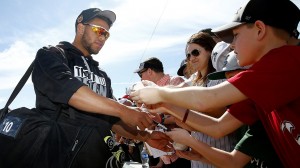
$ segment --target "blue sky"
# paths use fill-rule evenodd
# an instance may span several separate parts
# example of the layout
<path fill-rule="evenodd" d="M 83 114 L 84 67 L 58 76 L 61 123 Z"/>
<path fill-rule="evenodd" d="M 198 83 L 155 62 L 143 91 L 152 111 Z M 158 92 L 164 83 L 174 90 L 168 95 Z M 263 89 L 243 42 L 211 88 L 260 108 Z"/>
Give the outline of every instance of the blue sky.
<path fill-rule="evenodd" d="M 185 1 L 179 0 L 102 0 L 95 1 L 91 0 L 79 0 L 75 1 L 67 0 L 54 0 L 50 1 L 42 0 L 1 0 L 0 5 L 1 16 L 0 47 L 0 109 L 4 106 L 13 89 L 27 68 L 34 58 L 37 50 L 46 45 L 55 45 L 60 41 L 68 41 L 72 42 L 75 34 L 75 30 L 74 26 L 76 18 L 82 10 L 92 7 L 111 10 L 115 12 L 117 16 L 117 20 L 111 29 L 111 36 L 102 49 L 94 58 L 100 63 L 100 67 L 106 71 L 112 80 L 112 86 L 114 91 L 114 95 L 118 98 L 125 94 L 125 88 L 140 80 L 137 74 L 132 73 L 138 67 L 140 62 L 150 57 L 158 57 L 164 64 L 165 73 L 175 75 L 182 59 L 185 57 L 184 50 L 187 39 L 194 33 L 202 29 L 210 27 L 214 28 L 230 21 L 238 8 L 244 4 L 247 0 L 232 0 L 228 1 L 220 0 L 189 0 Z M 11 106 L 12 109 L 21 106 L 34 107 L 35 101 L 35 96 L 31 80 L 29 79 L 22 91 Z M 300 0 L 292 0 L 299 8 Z"/>

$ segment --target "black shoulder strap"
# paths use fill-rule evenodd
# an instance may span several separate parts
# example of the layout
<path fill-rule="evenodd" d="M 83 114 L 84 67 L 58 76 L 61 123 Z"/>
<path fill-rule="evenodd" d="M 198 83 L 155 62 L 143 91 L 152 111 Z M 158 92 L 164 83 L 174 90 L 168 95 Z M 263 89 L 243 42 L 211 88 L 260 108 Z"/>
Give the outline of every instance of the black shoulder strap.
<path fill-rule="evenodd" d="M 28 79 L 33 70 L 34 61 L 33 61 L 23 76 L 20 80 L 17 85 L 14 89 L 7 102 L 4 108 L 1 110 L 0 115 L 0 119 L 8 113 L 8 108 L 9 106 L 13 101 L 23 87 Z"/>
<path fill-rule="evenodd" d="M 35 59 L 28 68 L 23 76 L 20 80 L 17 85 L 14 89 L 7 102 L 4 108 L 2 110 L 1 108 L 0 115 L 0 119 L 2 119 L 8 112 L 9 106 L 13 101 L 15 98 L 19 93 L 25 84 L 32 72 L 34 67 L 34 63 Z M 64 53 L 63 49 L 59 48 L 61 47 L 54 47 L 62 54 L 65 59 L 66 57 Z"/>

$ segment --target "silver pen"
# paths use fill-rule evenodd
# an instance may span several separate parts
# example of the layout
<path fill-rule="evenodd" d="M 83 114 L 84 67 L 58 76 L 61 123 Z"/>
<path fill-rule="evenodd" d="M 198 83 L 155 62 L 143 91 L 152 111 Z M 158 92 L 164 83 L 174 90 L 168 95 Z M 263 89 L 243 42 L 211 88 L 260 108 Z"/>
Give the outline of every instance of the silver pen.
<path fill-rule="evenodd" d="M 152 120 L 156 125 L 157 126 L 161 128 L 165 131 L 168 131 L 168 128 L 162 124 L 156 121 L 157 120 Z M 149 113 L 145 105 L 146 104 L 142 104 L 140 108 L 142 112 L 144 112 Z"/>
<path fill-rule="evenodd" d="M 152 121 L 157 125 L 157 126 L 161 128 L 165 131 L 168 131 L 168 128 L 155 120 Z"/>

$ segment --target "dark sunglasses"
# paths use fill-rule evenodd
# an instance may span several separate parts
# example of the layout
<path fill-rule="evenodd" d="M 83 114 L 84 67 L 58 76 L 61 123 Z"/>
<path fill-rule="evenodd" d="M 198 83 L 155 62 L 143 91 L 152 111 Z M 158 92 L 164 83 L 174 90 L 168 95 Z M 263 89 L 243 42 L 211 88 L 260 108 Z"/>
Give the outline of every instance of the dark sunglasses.
<path fill-rule="evenodd" d="M 146 69 L 139 71 L 138 74 L 140 77 L 141 79 L 142 77 L 142 73 L 146 72 L 148 69 L 147 67 Z"/>
<path fill-rule="evenodd" d="M 97 35 L 99 37 L 103 35 L 105 37 L 105 41 L 106 40 L 109 38 L 110 34 L 106 29 L 100 26 L 92 24 L 86 23 L 82 23 L 85 25 L 91 26 L 93 33 L 94 31 Z"/>
<path fill-rule="evenodd" d="M 191 53 L 186 54 L 187 61 L 188 60 L 189 60 L 191 56 L 195 56 L 196 57 L 200 55 L 200 51 L 197 49 L 195 49 L 191 51 Z"/>

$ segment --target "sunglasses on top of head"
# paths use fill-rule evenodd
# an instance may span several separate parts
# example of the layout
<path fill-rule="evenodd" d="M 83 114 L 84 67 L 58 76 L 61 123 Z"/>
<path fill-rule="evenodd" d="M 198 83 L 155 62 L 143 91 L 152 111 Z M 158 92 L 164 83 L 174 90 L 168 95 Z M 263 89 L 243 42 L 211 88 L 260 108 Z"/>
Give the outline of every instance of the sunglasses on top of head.
<path fill-rule="evenodd" d="M 189 60 L 191 56 L 195 56 L 196 57 L 200 55 L 200 51 L 197 49 L 192 50 L 189 54 L 188 52 L 186 55 L 187 60 Z"/>
<path fill-rule="evenodd" d="M 110 34 L 106 29 L 101 26 L 88 23 L 83 23 L 83 25 L 86 25 L 91 26 L 93 32 L 97 34 L 98 38 L 99 37 L 103 35 L 105 37 L 105 41 L 106 40 L 109 38 Z"/>

